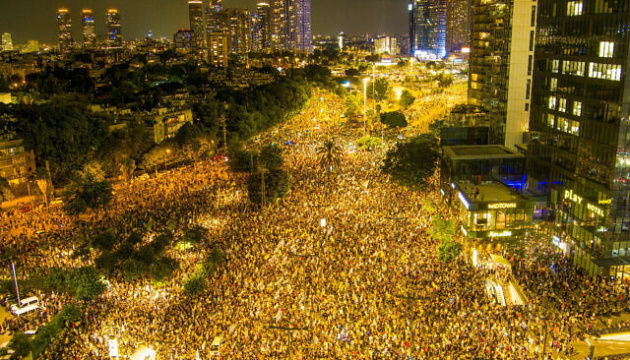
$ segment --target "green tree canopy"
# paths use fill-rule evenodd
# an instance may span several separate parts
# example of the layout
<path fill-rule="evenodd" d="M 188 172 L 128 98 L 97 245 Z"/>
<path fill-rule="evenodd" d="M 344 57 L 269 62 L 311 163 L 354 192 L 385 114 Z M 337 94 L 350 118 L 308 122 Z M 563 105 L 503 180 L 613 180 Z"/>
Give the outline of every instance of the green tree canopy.
<path fill-rule="evenodd" d="M 264 173 L 265 202 L 269 204 L 287 195 L 291 188 L 291 184 L 289 174 L 283 170 L 272 170 Z M 253 174 L 248 178 L 247 185 L 250 201 L 256 204 L 262 204 L 262 191 L 263 187 L 262 178 L 262 172 L 258 172 Z"/>
<path fill-rule="evenodd" d="M 380 118 L 381 122 L 391 128 L 403 128 L 408 126 L 405 115 L 403 113 L 396 111 L 392 112 L 381 113 Z"/>
<path fill-rule="evenodd" d="M 93 174 L 89 173 L 85 176 L 74 181 L 63 191 L 62 196 L 64 204 L 64 210 L 71 215 L 78 215 L 85 212 L 89 209 L 98 210 L 105 207 L 111 202 L 113 195 L 113 190 L 111 185 L 107 180 L 96 181 Z"/>
<path fill-rule="evenodd" d="M 406 89 L 402 91 L 401 96 L 398 104 L 404 108 L 407 108 L 412 105 L 415 102 L 416 98 Z"/>
<path fill-rule="evenodd" d="M 416 188 L 423 188 L 427 186 L 429 178 L 434 174 L 437 164 L 437 160 L 439 156 L 437 142 L 436 138 L 430 135 L 421 135 L 411 139 L 405 143 L 400 143 L 394 148 L 389 150 L 384 161 L 383 172 L 390 175 L 393 180 L 404 185 Z"/>
<path fill-rule="evenodd" d="M 388 80 L 384 77 L 378 77 L 375 81 L 371 81 L 368 86 L 367 90 L 367 94 L 368 98 L 373 99 L 380 102 L 386 100 L 390 89 L 390 85 Z"/>

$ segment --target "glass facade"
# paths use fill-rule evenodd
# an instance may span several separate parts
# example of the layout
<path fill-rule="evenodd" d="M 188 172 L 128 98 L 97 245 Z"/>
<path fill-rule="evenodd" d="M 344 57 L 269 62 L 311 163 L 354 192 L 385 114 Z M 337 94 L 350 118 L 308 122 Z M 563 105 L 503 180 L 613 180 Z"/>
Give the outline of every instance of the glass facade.
<path fill-rule="evenodd" d="M 628 119 L 630 80 L 627 76 L 630 23 L 630 1 L 581 0 L 577 1 L 555 0 L 538 0 L 538 29 L 536 43 L 530 124 L 531 138 L 528 151 L 528 177 L 549 190 L 549 199 L 555 213 L 554 227 L 558 235 L 571 240 L 575 262 L 593 273 L 616 271 L 614 260 L 629 256 L 630 196 L 630 123 Z"/>

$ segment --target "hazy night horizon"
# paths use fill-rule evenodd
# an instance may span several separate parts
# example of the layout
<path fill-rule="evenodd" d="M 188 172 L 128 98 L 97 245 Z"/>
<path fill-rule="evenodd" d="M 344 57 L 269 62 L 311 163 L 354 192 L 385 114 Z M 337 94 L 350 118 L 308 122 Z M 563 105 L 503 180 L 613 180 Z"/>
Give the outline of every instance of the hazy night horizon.
<path fill-rule="evenodd" d="M 80 12 L 84 7 L 94 10 L 97 34 L 105 34 L 105 14 L 108 8 L 116 8 L 120 11 L 123 36 L 129 40 L 143 37 L 150 29 L 155 37 L 171 38 L 177 30 L 189 27 L 187 2 L 183 0 L 172 1 L 164 0 L 137 0 L 132 3 L 119 0 L 96 0 L 80 1 L 76 0 L 56 1 L 35 0 L 30 2 L 7 2 L 0 14 L 0 32 L 11 32 L 15 43 L 24 43 L 28 40 L 37 40 L 47 43 L 54 43 L 57 38 L 55 19 L 56 10 L 61 7 L 67 7 L 71 13 L 73 22 L 73 33 L 78 39 L 80 32 Z M 381 33 L 403 34 L 407 30 L 406 13 L 406 0 L 314 0 L 312 4 L 313 34 L 334 35 L 342 31 L 348 34 Z M 223 7 L 242 7 L 254 10 L 259 1 L 247 0 L 227 0 L 223 2 Z"/>

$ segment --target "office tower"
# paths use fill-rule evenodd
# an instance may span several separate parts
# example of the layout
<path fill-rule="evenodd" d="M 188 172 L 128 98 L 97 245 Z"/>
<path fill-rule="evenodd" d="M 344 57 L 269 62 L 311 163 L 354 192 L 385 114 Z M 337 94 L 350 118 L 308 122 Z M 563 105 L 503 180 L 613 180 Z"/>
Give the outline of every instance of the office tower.
<path fill-rule="evenodd" d="M 312 51 L 312 39 L 311 16 L 311 0 L 296 0 L 295 10 L 296 12 L 296 37 L 295 52 L 305 54 L 310 54 Z"/>
<path fill-rule="evenodd" d="M 469 16 L 470 10 L 470 0 L 448 0 L 447 5 L 447 17 L 446 40 L 446 50 L 447 54 L 454 52 L 460 52 L 464 49 L 469 48 L 470 26 Z"/>
<path fill-rule="evenodd" d="M 93 13 L 91 9 L 83 9 L 81 13 L 82 19 L 82 30 L 83 42 L 85 46 L 94 46 L 96 42 L 95 23 Z"/>
<path fill-rule="evenodd" d="M 108 9 L 106 16 L 107 39 L 110 44 L 117 46 L 122 45 L 122 39 L 120 19 L 120 15 L 117 9 Z"/>
<path fill-rule="evenodd" d="M 413 29 L 409 31 L 412 37 L 411 43 L 414 55 L 426 58 L 443 58 L 446 54 L 446 0 L 415 0 L 415 4 L 412 5 L 413 15 Z"/>
<path fill-rule="evenodd" d="M 614 1 L 584 0 L 566 1 L 538 0 L 538 28 L 534 71 L 532 111 L 530 120 L 531 140 L 528 149 L 528 173 L 530 184 L 538 183 L 539 188 L 549 187 L 549 200 L 554 216 L 554 242 L 573 255 L 573 261 L 591 273 L 622 277 L 627 272 L 630 253 L 630 108 L 628 101 L 630 94 L 629 60 L 630 10 L 628 1 Z"/>
<path fill-rule="evenodd" d="M 72 46 L 73 41 L 72 34 L 72 26 L 71 15 L 68 9 L 64 8 L 60 8 L 57 12 L 57 28 L 58 32 L 59 46 L 62 51 L 69 50 Z"/>
<path fill-rule="evenodd" d="M 528 0 L 472 0 L 471 33 L 471 50 L 469 64 L 469 104 L 481 107 L 489 113 L 490 125 L 490 143 L 504 145 L 512 149 L 524 143 L 523 137 L 528 128 L 530 105 L 530 95 L 532 76 L 535 25 L 536 1 Z"/>
<path fill-rule="evenodd" d="M 206 28 L 204 24 L 203 1 L 201 0 L 189 0 L 188 3 L 189 9 L 189 13 L 190 29 L 192 32 L 193 48 L 193 52 L 199 52 L 205 50 L 205 38 Z"/>
<path fill-rule="evenodd" d="M 283 43 L 285 28 L 286 19 L 285 4 L 285 0 L 271 0 L 270 8 L 271 14 L 271 23 L 270 25 L 272 30 L 271 35 L 271 42 L 273 50 L 280 50 L 284 48 Z"/>
<path fill-rule="evenodd" d="M 208 33 L 208 60 L 211 65 L 224 68 L 228 67 L 228 49 L 229 33 L 226 31 L 222 31 L 216 30 Z"/>
<path fill-rule="evenodd" d="M 6 32 L 2 34 L 2 44 L 1 50 L 4 51 L 11 51 L 13 50 L 13 46 L 12 37 L 11 33 Z"/>
<path fill-rule="evenodd" d="M 375 39 L 374 42 L 375 53 L 382 54 L 397 55 L 399 51 L 396 38 L 388 36 L 382 36 Z"/>
<path fill-rule="evenodd" d="M 180 29 L 174 35 L 173 41 L 176 51 L 186 53 L 191 51 L 195 49 L 194 40 L 194 33 L 189 29 Z"/>
<path fill-rule="evenodd" d="M 227 31 L 229 36 L 228 47 L 230 53 L 239 54 L 246 54 L 251 48 L 251 18 L 248 10 L 235 8 L 228 8 L 220 11 L 221 18 L 225 23 L 223 29 Z"/>
<path fill-rule="evenodd" d="M 35 40 L 28 40 L 26 47 L 22 50 L 22 52 L 27 53 L 35 52 L 39 52 L 39 41 Z"/>
<path fill-rule="evenodd" d="M 340 51 L 343 51 L 345 46 L 345 33 L 343 32 L 341 32 L 338 37 L 338 46 Z"/>
<path fill-rule="evenodd" d="M 217 12 L 221 11 L 222 7 L 222 0 L 210 0 L 209 7 L 212 11 Z"/>
<path fill-rule="evenodd" d="M 257 31 L 259 40 L 260 50 L 267 50 L 271 48 L 271 35 L 272 31 L 271 24 L 271 6 L 267 3 L 258 3 L 257 6 Z"/>
<path fill-rule="evenodd" d="M 415 26 L 415 10 L 414 1 L 412 1 L 408 4 L 409 20 L 409 35 L 408 33 L 409 39 L 408 43 L 409 49 L 409 55 L 413 55 L 416 42 L 416 38 L 415 33 L 416 35 Z"/>

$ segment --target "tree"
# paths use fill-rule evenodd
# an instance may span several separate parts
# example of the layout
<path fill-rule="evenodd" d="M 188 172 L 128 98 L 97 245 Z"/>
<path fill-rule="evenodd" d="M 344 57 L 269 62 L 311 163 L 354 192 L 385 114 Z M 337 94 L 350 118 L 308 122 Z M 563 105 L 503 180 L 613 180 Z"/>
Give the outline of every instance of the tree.
<path fill-rule="evenodd" d="M 15 352 L 11 355 L 11 359 L 25 359 L 33 349 L 32 343 L 31 342 L 29 336 L 20 331 L 14 333 L 9 344 L 9 348 Z"/>
<path fill-rule="evenodd" d="M 430 135 L 422 135 L 412 138 L 408 143 L 400 143 L 394 148 L 388 151 L 384 161 L 383 172 L 391 176 L 393 180 L 404 185 L 416 188 L 422 189 L 426 187 L 430 178 L 434 174 L 439 156 L 436 138 Z"/>
<path fill-rule="evenodd" d="M 337 168 L 340 166 L 342 149 L 337 142 L 333 139 L 328 139 L 318 148 L 317 152 L 320 157 L 319 162 L 321 168 L 329 173 L 332 172 L 333 168 Z"/>
<path fill-rule="evenodd" d="M 449 262 L 453 260 L 461 253 L 462 249 L 462 245 L 459 243 L 452 240 L 448 238 L 443 238 L 438 248 L 438 260 L 445 262 Z"/>
<path fill-rule="evenodd" d="M 440 88 L 446 88 L 452 85 L 453 81 L 453 79 L 452 75 L 446 74 L 442 71 L 436 78 L 437 81 Z"/>
<path fill-rule="evenodd" d="M 284 159 L 282 155 L 282 149 L 278 146 L 273 144 L 266 146 L 261 150 L 259 159 L 260 165 L 269 170 L 279 170 L 284 163 Z"/>
<path fill-rule="evenodd" d="M 352 68 L 345 70 L 345 72 L 346 76 L 351 77 L 355 77 L 360 75 L 360 74 L 359 70 Z"/>
<path fill-rule="evenodd" d="M 78 215 L 85 212 L 89 209 L 98 210 L 106 206 L 111 202 L 113 195 L 113 190 L 111 185 L 107 180 L 97 181 L 92 174 L 88 174 L 84 177 L 76 180 L 66 187 L 62 195 L 64 206 L 64 210 L 71 215 Z"/>
<path fill-rule="evenodd" d="M 380 118 L 381 122 L 391 128 L 403 128 L 409 126 L 403 113 L 396 111 L 394 112 L 381 113 Z"/>
<path fill-rule="evenodd" d="M 404 108 L 407 108 L 412 105 L 415 101 L 416 98 L 407 90 L 406 89 L 402 91 L 401 96 L 398 104 Z"/>
<path fill-rule="evenodd" d="M 384 77 L 381 77 L 369 83 L 367 90 L 367 94 L 368 98 L 373 99 L 379 102 L 387 99 L 388 94 L 390 87 L 388 80 Z"/>
<path fill-rule="evenodd" d="M 356 141 L 356 144 L 358 148 L 366 150 L 371 151 L 377 148 L 381 145 L 381 141 L 380 138 L 367 135 L 363 137 Z"/>
<path fill-rule="evenodd" d="M 13 193 L 11 192 L 10 185 L 7 179 L 3 177 L 0 176 L 0 203 L 6 201 L 12 200 L 14 197 Z"/>
<path fill-rule="evenodd" d="M 101 279 L 95 268 L 91 267 L 82 267 L 73 272 L 70 278 L 70 286 L 78 299 L 89 301 L 94 299 L 101 295 L 106 289 L 106 284 Z"/>
<path fill-rule="evenodd" d="M 344 113 L 344 115 L 348 118 L 354 117 L 354 116 L 358 114 L 359 110 L 358 100 L 357 100 L 356 96 L 351 94 L 347 96 L 346 101 L 346 109 Z"/>
<path fill-rule="evenodd" d="M 262 193 L 263 175 L 264 177 L 264 185 L 265 203 L 267 204 L 272 203 L 278 199 L 287 195 L 290 190 L 291 184 L 289 174 L 283 170 L 273 170 L 271 171 L 254 173 L 247 179 L 247 185 L 250 201 L 256 204 L 263 204 L 263 198 Z"/>

